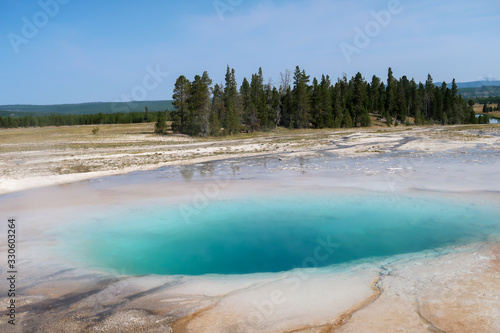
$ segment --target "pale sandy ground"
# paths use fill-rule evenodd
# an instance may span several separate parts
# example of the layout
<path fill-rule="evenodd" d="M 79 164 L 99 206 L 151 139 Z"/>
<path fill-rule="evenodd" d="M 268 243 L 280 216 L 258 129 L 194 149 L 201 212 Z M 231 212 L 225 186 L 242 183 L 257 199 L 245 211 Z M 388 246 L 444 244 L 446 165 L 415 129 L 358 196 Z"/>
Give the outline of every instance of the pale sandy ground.
<path fill-rule="evenodd" d="M 126 276 L 106 273 L 80 266 L 55 251 L 56 237 L 47 230 L 78 215 L 79 210 L 98 209 L 110 204 L 123 204 L 130 200 L 163 198 L 189 202 L 198 188 L 202 190 L 214 180 L 196 178 L 191 182 L 170 182 L 166 192 L 163 184 L 109 184 L 104 190 L 79 184 L 0 197 L 1 219 L 14 215 L 21 222 L 19 242 L 22 274 L 18 282 L 17 315 L 18 325 L 15 330 L 7 326 L 3 310 L 0 331 L 37 332 L 456 332 L 500 332 L 500 252 L 497 239 L 435 251 L 383 259 L 374 263 L 361 263 L 345 268 L 298 269 L 285 273 L 232 276 Z M 500 126 L 479 127 L 425 128 L 385 130 L 303 132 L 226 140 L 195 140 L 183 137 L 153 137 L 148 134 L 108 137 L 101 147 L 80 148 L 60 146 L 60 142 L 13 142 L 2 133 L 0 190 L 2 194 L 131 171 L 220 159 L 268 154 L 280 159 L 272 177 L 259 181 L 235 179 L 221 189 L 221 196 L 265 191 L 269 186 L 286 190 L 289 179 L 306 188 L 335 186 L 386 191 L 406 191 L 413 189 L 443 191 L 451 197 L 473 192 L 484 201 L 499 202 Z M 324 174 L 321 168 L 289 162 L 296 157 L 316 156 L 318 151 L 330 152 L 342 159 Z M 413 152 L 411 157 L 395 160 L 387 157 L 391 152 Z M 473 151 L 494 155 L 490 159 L 481 157 L 459 160 Z M 6 309 L 6 284 L 0 283 L 0 307 Z M 1 242 L 0 255 L 6 259 L 6 245 Z M 437 161 L 439 154 L 449 154 L 450 158 Z M 125 140 L 125 145 L 107 147 Z M 7 272 L 2 264 L 2 281 Z M 2 236 L 7 233 L 2 225 Z"/>
<path fill-rule="evenodd" d="M 330 150 L 335 154 L 346 156 L 379 155 L 384 153 L 411 150 L 424 153 L 431 153 L 471 149 L 500 151 L 500 129 L 499 125 L 440 127 L 360 129 L 343 130 L 291 131 L 284 130 L 253 136 L 212 140 L 193 139 L 185 136 L 157 136 L 145 133 L 152 130 L 152 124 L 127 126 L 104 126 L 97 136 L 90 134 L 93 126 L 82 126 L 79 133 L 71 128 L 14 129 L 0 131 L 0 195 L 32 188 L 66 183 L 110 175 L 122 174 L 139 170 L 152 170 L 162 166 L 188 164 L 238 157 L 282 153 L 306 154 L 320 150 Z"/>

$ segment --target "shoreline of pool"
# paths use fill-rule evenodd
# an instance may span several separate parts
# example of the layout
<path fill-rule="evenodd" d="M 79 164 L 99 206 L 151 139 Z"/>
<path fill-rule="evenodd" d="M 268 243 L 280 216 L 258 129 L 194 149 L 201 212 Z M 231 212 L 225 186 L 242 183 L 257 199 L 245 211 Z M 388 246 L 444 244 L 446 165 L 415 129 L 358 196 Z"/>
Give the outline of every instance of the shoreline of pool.
<path fill-rule="evenodd" d="M 19 264 L 24 273 L 19 286 L 19 321 L 37 329 L 68 330 L 83 329 L 89 325 L 97 330 L 160 328 L 178 331 L 218 331 L 231 330 L 275 332 L 333 327 L 337 321 L 347 315 L 350 319 L 338 327 L 340 333 L 382 329 L 383 323 L 405 330 L 430 327 L 422 319 L 443 330 L 454 330 L 458 318 L 467 318 L 470 323 L 487 331 L 500 325 L 495 319 L 486 324 L 473 320 L 478 313 L 487 318 L 500 318 L 488 305 L 497 298 L 490 290 L 498 290 L 500 271 L 498 242 L 490 241 L 462 245 L 434 251 L 347 265 L 343 272 L 324 268 L 234 276 L 211 275 L 197 276 L 127 276 L 119 273 L 111 274 L 90 268 L 78 268 L 44 250 L 57 242 L 55 235 L 46 232 L 52 224 L 71 219 L 74 212 L 124 205 L 137 201 L 145 203 L 166 199 L 169 203 L 188 201 L 193 207 L 204 200 L 221 200 L 238 195 L 247 196 L 273 188 L 285 192 L 302 187 L 305 192 L 318 190 L 363 191 L 415 195 L 419 193 L 474 198 L 479 201 L 498 202 L 499 193 L 495 186 L 500 180 L 496 166 L 500 165 L 499 154 L 465 154 L 458 152 L 428 156 L 412 155 L 340 157 L 326 153 L 289 157 L 282 155 L 237 159 L 162 168 L 148 172 L 139 172 L 20 192 L 0 196 L 0 210 L 19 219 L 20 246 L 25 256 Z M 374 287 L 381 292 L 374 300 Z M 445 308 L 451 304 L 455 305 L 454 312 Z M 2 245 L 0 253 L 5 256 L 6 247 Z M 50 316 L 37 316 L 50 310 Z M 474 295 L 480 292 L 485 295 L 480 298 Z M 474 308 L 467 306 L 472 300 Z"/>

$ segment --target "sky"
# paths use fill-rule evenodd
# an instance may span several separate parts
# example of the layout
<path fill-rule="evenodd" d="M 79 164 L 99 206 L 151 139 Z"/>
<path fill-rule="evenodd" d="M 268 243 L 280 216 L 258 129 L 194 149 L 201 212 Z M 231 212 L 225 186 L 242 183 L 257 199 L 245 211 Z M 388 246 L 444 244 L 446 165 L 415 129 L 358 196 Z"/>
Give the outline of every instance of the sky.
<path fill-rule="evenodd" d="M 188 1 L 132 0 L 111 1 L 79 0 L 1 0 L 0 5 L 0 83 L 0 104 L 49 104 L 171 99 L 174 82 L 181 74 L 191 79 L 207 70 L 214 84 L 223 82 L 227 65 L 235 69 L 238 84 L 262 68 L 264 77 L 278 86 L 281 74 L 298 66 L 313 78 L 328 74 L 334 82 L 345 74 L 349 78 L 360 72 L 369 81 L 374 74 L 386 80 L 388 67 L 392 68 L 395 77 L 405 76 L 424 82 L 430 72 L 435 82 L 450 82 L 454 78 L 459 82 L 500 79 L 500 1 L 496 0 L 362 0 L 358 1 L 338 0 L 192 0 Z"/>

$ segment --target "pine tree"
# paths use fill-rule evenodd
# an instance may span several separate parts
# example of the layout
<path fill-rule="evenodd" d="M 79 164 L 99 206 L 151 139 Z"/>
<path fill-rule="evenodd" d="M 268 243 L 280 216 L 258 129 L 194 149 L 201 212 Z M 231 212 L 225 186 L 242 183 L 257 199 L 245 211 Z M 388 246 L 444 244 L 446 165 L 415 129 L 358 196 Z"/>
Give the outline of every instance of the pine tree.
<path fill-rule="evenodd" d="M 475 113 L 473 107 L 475 103 L 474 100 L 470 99 L 469 99 L 467 103 L 468 105 L 469 112 L 469 116 L 468 123 L 475 124 L 477 121 Z"/>
<path fill-rule="evenodd" d="M 217 114 L 214 109 L 210 112 L 209 121 L 209 128 L 210 126 L 209 135 L 212 136 L 219 136 L 220 134 L 220 127 L 221 129 L 220 123 L 218 119 Z"/>
<path fill-rule="evenodd" d="M 266 90 L 267 88 L 264 84 L 264 80 L 262 68 L 260 67 L 257 75 L 256 75 L 258 86 L 257 84 L 258 90 L 256 90 L 256 95 L 255 105 L 257 109 L 260 124 L 261 128 L 270 128 L 272 124 L 271 122 L 271 118 L 269 113 L 270 111 L 267 106 L 267 98 L 266 94 L 267 94 Z"/>
<path fill-rule="evenodd" d="M 294 123 L 296 128 L 307 128 L 309 124 L 310 110 L 310 100 L 308 88 L 309 76 L 307 76 L 304 70 L 301 72 L 299 66 L 297 66 L 294 75 L 293 103 L 295 111 Z"/>
<path fill-rule="evenodd" d="M 333 110 L 333 102 L 330 88 L 331 84 L 330 80 L 328 76 L 323 75 L 320 84 L 315 77 L 313 80 L 312 90 L 310 99 L 311 107 L 311 121 L 315 128 L 323 128 L 327 127 L 331 128 L 334 127 Z"/>
<path fill-rule="evenodd" d="M 210 135 L 210 124 L 209 119 L 211 110 L 210 87 L 212 82 L 208 75 L 209 74 L 205 71 L 202 76 L 196 75 L 193 82 L 191 82 L 190 88 L 190 92 L 188 100 L 189 111 L 188 116 L 188 120 L 183 128 L 183 132 L 192 135 L 197 135 L 206 136 Z"/>
<path fill-rule="evenodd" d="M 364 113 L 363 111 L 360 121 L 360 123 L 362 127 L 370 127 L 371 125 L 371 119 L 368 112 L 366 110 Z"/>
<path fill-rule="evenodd" d="M 434 96 L 434 90 L 435 86 L 434 85 L 433 80 L 430 74 L 429 73 L 425 84 L 424 97 L 424 114 L 425 118 L 429 120 L 433 119 L 434 116 L 432 108 L 432 104 Z"/>
<path fill-rule="evenodd" d="M 334 128 L 339 128 L 343 126 L 343 109 L 342 104 L 341 83 L 339 79 L 338 81 L 335 85 L 331 87 L 330 91 L 332 92 L 330 94 L 332 97 L 333 110 Z"/>
<path fill-rule="evenodd" d="M 389 114 L 392 118 L 396 116 L 396 103 L 395 98 L 396 90 L 396 81 L 393 76 L 393 72 L 391 68 L 389 67 L 388 71 L 388 75 L 386 91 L 386 102 L 385 109 Z"/>
<path fill-rule="evenodd" d="M 431 117 L 433 120 L 441 122 L 443 125 L 445 120 L 444 116 L 443 107 L 443 96 L 439 87 L 435 86 L 434 87 L 434 94 L 431 106 L 431 111 L 432 117 Z M 447 121 L 447 116 L 446 119 Z"/>
<path fill-rule="evenodd" d="M 379 85 L 379 90 L 378 88 L 379 94 L 379 103 L 378 103 L 380 110 L 379 108 L 379 113 L 380 115 L 384 115 L 386 110 L 385 103 L 386 105 L 386 87 L 384 83 L 382 81 Z"/>
<path fill-rule="evenodd" d="M 423 125 L 424 123 L 421 111 L 419 110 L 421 109 L 418 109 L 415 114 L 414 119 L 415 126 L 416 125 Z"/>
<path fill-rule="evenodd" d="M 407 105 L 405 93 L 403 85 L 401 82 L 398 82 L 396 88 L 396 101 L 395 116 L 396 122 L 399 122 L 404 123 L 406 119 Z"/>
<path fill-rule="evenodd" d="M 391 116 L 387 110 L 385 110 L 384 113 L 384 117 L 386 120 L 385 124 L 389 127 L 392 125 L 393 121 Z"/>
<path fill-rule="evenodd" d="M 277 88 L 273 87 L 272 91 L 271 104 L 272 110 L 271 110 L 273 117 L 273 121 L 275 125 L 275 129 L 277 128 L 281 121 L 281 99 L 280 94 Z"/>
<path fill-rule="evenodd" d="M 241 123 L 239 117 L 239 113 L 237 109 L 238 101 L 239 96 L 238 95 L 237 85 L 235 77 L 235 69 L 230 69 L 228 65 L 225 78 L 224 97 L 225 116 L 222 119 L 222 123 L 224 128 L 227 133 L 231 135 L 240 131 Z"/>
<path fill-rule="evenodd" d="M 365 106 L 367 97 L 366 96 L 366 82 L 359 71 L 351 80 L 350 85 L 353 91 L 351 103 L 351 109 L 353 112 L 352 116 L 353 120 L 353 126 L 357 126 L 361 121 L 362 117 L 364 120 L 363 124 L 369 124 L 369 116 Z"/>
<path fill-rule="evenodd" d="M 311 115 L 312 123 L 315 128 L 323 128 L 326 126 L 323 122 L 320 101 L 321 97 L 321 93 L 319 84 L 316 78 L 315 79 L 314 77 L 312 86 L 311 103 Z"/>
<path fill-rule="evenodd" d="M 452 109 L 457 105 L 458 99 L 458 89 L 455 78 L 453 78 L 452 82 L 451 97 L 452 101 L 451 106 L 452 104 Z"/>
<path fill-rule="evenodd" d="M 207 71 L 204 71 L 201 78 L 201 86 L 200 84 L 202 95 L 201 93 L 201 98 L 200 102 L 201 102 L 199 110 L 201 114 L 201 135 L 206 136 L 210 135 L 210 124 L 209 119 L 211 111 L 211 100 L 210 87 L 213 81 L 210 79 Z"/>
<path fill-rule="evenodd" d="M 260 68 L 258 74 L 252 74 L 250 85 L 250 99 L 251 103 L 250 110 L 250 127 L 252 131 L 256 130 L 260 127 L 266 128 L 270 126 L 269 121 L 269 117 L 266 102 L 266 98 L 264 88 L 262 69 Z"/>
<path fill-rule="evenodd" d="M 397 113 L 396 118 L 402 123 L 406 123 L 409 115 L 409 106 L 411 103 L 411 93 L 410 82 L 406 76 L 402 76 L 397 84 L 397 88 L 396 101 L 397 105 L 396 110 L 397 108 Z"/>
<path fill-rule="evenodd" d="M 372 75 L 372 80 L 370 85 L 371 95 L 371 112 L 375 112 L 380 114 L 381 109 L 380 100 L 380 88 L 381 80 L 376 75 Z"/>
<path fill-rule="evenodd" d="M 267 84 L 264 89 L 265 110 L 266 122 L 266 129 L 271 129 L 276 127 L 275 107 L 274 102 L 275 104 L 273 93 L 273 86 L 272 81 L 273 80 L 269 79 Z"/>
<path fill-rule="evenodd" d="M 216 84 L 213 89 L 212 106 L 212 111 L 209 118 L 210 128 L 210 136 L 216 136 L 220 135 L 220 127 L 221 127 L 219 118 L 220 120 L 225 113 L 224 106 L 224 102 L 223 89 L 222 85 Z"/>
<path fill-rule="evenodd" d="M 218 84 L 215 84 L 212 93 L 213 93 L 212 102 L 212 106 L 213 110 L 216 114 L 218 119 L 220 119 L 224 118 L 225 113 L 224 108 L 224 103 L 223 86 Z"/>
<path fill-rule="evenodd" d="M 260 117 L 262 113 L 261 108 L 262 110 L 261 101 L 262 99 L 261 92 L 263 88 L 262 83 L 257 74 L 252 74 L 251 81 L 249 87 L 249 102 L 247 117 L 247 124 L 250 132 L 254 132 L 255 130 L 259 129 L 261 120 Z"/>
<path fill-rule="evenodd" d="M 240 93 L 242 113 L 242 120 L 247 131 L 254 131 L 250 129 L 250 110 L 251 104 L 250 89 L 250 85 L 246 77 L 243 80 L 242 84 L 240 87 Z"/>
<path fill-rule="evenodd" d="M 164 112 L 159 111 L 157 117 L 157 121 L 155 125 L 155 128 L 154 133 L 157 134 L 167 134 L 166 113 Z"/>
<path fill-rule="evenodd" d="M 351 116 L 349 110 L 346 110 L 344 115 L 343 118 L 343 127 L 347 128 L 351 128 L 352 126 L 353 125 Z"/>
<path fill-rule="evenodd" d="M 281 78 L 279 90 L 279 94 L 280 110 L 278 111 L 277 118 L 279 118 L 278 124 L 281 124 L 287 127 L 290 127 L 292 123 L 292 111 L 291 113 L 292 108 L 291 89 L 290 85 L 291 75 L 291 71 L 287 69 L 284 74 L 280 72 L 280 78 Z"/>
<path fill-rule="evenodd" d="M 176 81 L 173 92 L 173 105 L 175 109 L 172 115 L 172 129 L 177 132 L 186 133 L 186 125 L 189 121 L 189 107 L 188 103 L 189 97 L 189 92 L 191 83 L 189 81 L 185 76 L 181 75 Z"/>
<path fill-rule="evenodd" d="M 421 103 L 420 98 L 418 92 L 418 88 L 416 83 L 414 79 L 412 78 L 410 82 L 410 89 L 409 110 L 409 116 L 412 117 L 416 118 L 416 116 L 417 112 L 421 112 Z M 416 120 L 415 123 L 416 125 Z"/>
<path fill-rule="evenodd" d="M 334 128 L 333 109 L 333 102 L 331 92 L 331 82 L 329 76 L 322 75 L 322 78 L 320 84 L 320 99 L 319 99 L 322 118 L 324 126 L 328 128 Z"/>

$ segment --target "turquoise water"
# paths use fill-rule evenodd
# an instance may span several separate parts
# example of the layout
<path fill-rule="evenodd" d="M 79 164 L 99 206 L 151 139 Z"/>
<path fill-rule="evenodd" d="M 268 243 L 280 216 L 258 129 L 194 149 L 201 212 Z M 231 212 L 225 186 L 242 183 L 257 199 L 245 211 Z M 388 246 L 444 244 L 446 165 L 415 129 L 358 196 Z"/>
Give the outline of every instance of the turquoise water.
<path fill-rule="evenodd" d="M 261 197 L 214 201 L 203 207 L 188 205 L 182 207 L 158 204 L 146 206 L 138 205 L 85 217 L 68 225 L 60 240 L 64 247 L 61 251 L 89 266 L 123 274 L 173 274 L 196 275 L 213 273 L 222 274 L 237 274 L 286 271 L 297 267 L 320 267 L 362 259 L 417 252 L 453 244 L 481 240 L 491 234 L 499 234 L 499 210 L 494 207 L 453 199 L 417 196 L 403 196 L 372 193 L 368 194 L 330 195 L 291 195 L 279 198 Z"/>

